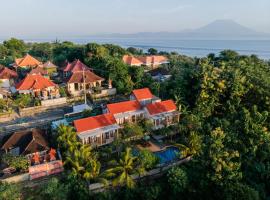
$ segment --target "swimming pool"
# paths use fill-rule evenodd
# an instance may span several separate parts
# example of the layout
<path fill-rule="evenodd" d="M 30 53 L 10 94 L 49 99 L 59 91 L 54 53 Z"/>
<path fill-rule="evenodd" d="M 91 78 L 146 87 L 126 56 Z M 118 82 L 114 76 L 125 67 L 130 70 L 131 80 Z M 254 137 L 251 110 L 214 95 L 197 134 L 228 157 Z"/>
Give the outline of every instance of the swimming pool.
<path fill-rule="evenodd" d="M 161 164 L 172 162 L 174 160 L 178 157 L 179 157 L 180 152 L 178 148 L 171 146 L 173 147 L 169 147 L 162 151 L 157 152 L 153 153 L 159 158 Z"/>

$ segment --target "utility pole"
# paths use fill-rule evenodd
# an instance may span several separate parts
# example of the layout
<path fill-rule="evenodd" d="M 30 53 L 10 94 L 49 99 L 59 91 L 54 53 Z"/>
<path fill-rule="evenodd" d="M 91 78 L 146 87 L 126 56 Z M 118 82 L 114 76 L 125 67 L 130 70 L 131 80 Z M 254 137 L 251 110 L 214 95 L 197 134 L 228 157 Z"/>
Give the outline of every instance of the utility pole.
<path fill-rule="evenodd" d="M 85 80 L 85 71 L 84 70 L 86 69 L 83 68 L 83 82 L 84 94 L 85 106 L 87 104 L 86 93 Z"/>

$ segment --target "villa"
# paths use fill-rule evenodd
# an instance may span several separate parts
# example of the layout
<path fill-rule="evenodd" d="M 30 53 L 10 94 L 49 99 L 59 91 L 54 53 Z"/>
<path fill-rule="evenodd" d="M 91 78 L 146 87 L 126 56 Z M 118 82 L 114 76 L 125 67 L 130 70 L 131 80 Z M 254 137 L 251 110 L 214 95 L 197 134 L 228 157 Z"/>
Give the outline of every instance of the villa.
<path fill-rule="evenodd" d="M 21 81 L 16 85 L 16 90 L 21 94 L 30 94 L 35 97 L 37 97 L 43 99 L 49 99 L 56 98 L 60 97 L 59 93 L 59 89 L 58 85 L 57 85 L 47 78 L 39 74 L 32 74 L 34 75 L 29 74 Z"/>
<path fill-rule="evenodd" d="M 175 104 L 172 100 L 165 100 L 167 101 L 163 101 L 150 104 L 146 105 L 145 109 L 146 113 L 146 118 L 150 119 L 153 122 L 154 126 L 153 128 L 154 130 L 169 126 L 175 124 L 179 122 L 180 114 L 177 110 L 177 108 Z"/>
<path fill-rule="evenodd" d="M 104 81 L 104 79 L 98 76 L 92 72 L 88 70 L 86 71 L 84 71 L 74 72 L 71 76 L 67 82 L 67 88 L 69 93 L 74 96 L 79 96 L 83 94 L 83 93 L 85 89 L 86 93 L 91 93 L 93 88 L 100 87 L 101 87 L 102 81 Z"/>
<path fill-rule="evenodd" d="M 78 72 L 87 71 L 91 69 L 83 63 L 78 59 L 75 60 L 71 63 L 68 62 L 64 68 L 62 70 L 64 79 L 65 78 L 69 78 L 73 73 Z"/>
<path fill-rule="evenodd" d="M 120 125 L 126 123 L 135 123 L 140 119 L 144 118 L 145 114 L 145 112 L 142 108 L 139 102 L 135 100 L 131 101 L 128 101 L 110 104 L 107 105 L 107 109 L 106 112 L 109 113 L 113 114 L 114 118 L 115 116 L 116 122 Z"/>
<path fill-rule="evenodd" d="M 120 128 L 112 114 L 108 113 L 109 114 L 105 114 L 87 118 L 76 120 L 74 121 L 74 125 L 77 132 L 77 134 L 80 140 L 83 144 L 90 144 L 93 146 L 100 146 L 108 144 L 114 141 L 118 136 L 118 131 Z"/>
<path fill-rule="evenodd" d="M 0 65 L 0 86 L 1 88 L 10 89 L 10 87 L 14 86 L 16 81 L 16 79 L 18 76 L 16 72 L 6 67 Z"/>
<path fill-rule="evenodd" d="M 154 69 L 161 65 L 170 63 L 169 62 L 169 59 L 167 57 L 159 55 L 155 55 L 143 56 L 136 57 L 128 55 L 124 55 L 122 59 L 125 64 L 132 66 L 145 66 L 149 68 Z"/>
<path fill-rule="evenodd" d="M 14 62 L 13 67 L 18 68 L 29 69 L 37 67 L 37 66 L 42 64 L 43 63 L 39 61 L 35 58 L 28 54 L 27 54 L 22 58 L 15 59 L 15 64 Z"/>
<path fill-rule="evenodd" d="M 140 106 L 144 106 L 150 103 L 158 102 L 161 101 L 158 97 L 154 96 L 150 90 L 148 89 L 150 88 L 141 88 L 143 89 L 139 89 L 133 90 L 131 95 L 130 96 L 130 100 L 136 100 L 142 105 Z"/>
<path fill-rule="evenodd" d="M 63 75 L 66 80 L 67 85 L 67 89 L 70 94 L 74 96 L 79 96 L 83 94 L 84 90 L 88 93 L 91 93 L 92 89 L 97 87 L 101 87 L 102 83 L 103 80 L 104 82 L 104 79 L 98 76 L 91 71 L 91 69 L 84 64 L 79 60 L 75 60 L 74 62 L 70 63 L 69 62 L 63 70 Z"/>

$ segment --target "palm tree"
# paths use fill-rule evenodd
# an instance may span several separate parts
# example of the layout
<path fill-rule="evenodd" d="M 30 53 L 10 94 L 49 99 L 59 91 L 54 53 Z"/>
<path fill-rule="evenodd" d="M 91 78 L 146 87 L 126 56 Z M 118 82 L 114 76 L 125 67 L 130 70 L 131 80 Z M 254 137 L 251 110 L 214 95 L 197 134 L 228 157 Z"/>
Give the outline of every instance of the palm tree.
<path fill-rule="evenodd" d="M 107 184 L 107 180 L 104 178 L 103 174 L 100 174 L 100 170 L 101 166 L 100 162 L 97 161 L 97 155 L 93 152 L 92 151 L 91 147 L 87 145 L 81 145 L 73 151 L 68 151 L 67 155 L 66 156 L 66 161 L 64 162 L 65 166 L 66 166 L 71 169 L 73 174 L 77 177 L 81 178 L 89 182 L 92 181 L 96 181 L 101 182 L 105 184 Z"/>
<path fill-rule="evenodd" d="M 57 143 L 58 141 L 58 147 L 65 151 L 73 152 L 80 144 L 77 140 L 76 132 L 74 131 L 73 127 L 70 126 L 60 125 L 57 132 L 58 132 Z"/>
<path fill-rule="evenodd" d="M 144 173 L 144 168 L 140 165 L 139 160 L 137 157 L 133 156 L 131 152 L 131 148 L 126 148 L 125 152 L 118 162 L 113 160 L 111 163 L 113 166 L 113 168 L 109 169 L 105 172 L 108 177 L 114 177 L 113 181 L 112 182 L 113 186 L 122 186 L 126 185 L 128 188 L 132 188 L 136 185 L 131 175 L 136 173 L 140 174 Z"/>

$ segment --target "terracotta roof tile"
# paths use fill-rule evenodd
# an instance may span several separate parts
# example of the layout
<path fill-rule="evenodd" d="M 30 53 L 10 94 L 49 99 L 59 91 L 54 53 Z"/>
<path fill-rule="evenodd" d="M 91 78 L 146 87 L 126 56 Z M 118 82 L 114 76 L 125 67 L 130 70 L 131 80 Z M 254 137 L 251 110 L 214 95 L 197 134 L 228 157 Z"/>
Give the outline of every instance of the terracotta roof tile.
<path fill-rule="evenodd" d="M 177 110 L 177 108 L 175 104 L 172 100 L 165 100 L 167 101 L 157 102 L 152 104 L 148 104 L 146 107 L 150 115 L 154 115 L 167 112 L 172 112 Z"/>
<path fill-rule="evenodd" d="M 16 72 L 6 67 L 0 65 L 0 79 L 7 79 L 16 78 L 18 76 Z"/>
<path fill-rule="evenodd" d="M 93 130 L 95 129 L 104 127 L 112 125 L 117 124 L 117 123 L 113 115 L 109 113 L 110 114 L 105 114 L 92 117 L 85 118 L 83 119 L 75 120 L 74 123 L 76 129 L 78 133 L 80 133 L 86 131 Z"/>
<path fill-rule="evenodd" d="M 141 107 L 138 101 L 126 101 L 124 102 L 109 104 L 107 106 L 109 113 L 116 114 L 120 113 L 136 111 L 141 109 Z"/>
<path fill-rule="evenodd" d="M 142 65 L 143 63 L 143 62 L 136 58 L 137 57 L 126 55 L 124 55 L 122 59 L 124 63 L 125 63 L 132 66 L 133 65 Z"/>
<path fill-rule="evenodd" d="M 153 95 L 149 89 L 150 88 L 144 88 L 140 89 L 133 90 L 133 92 L 132 92 L 136 99 L 139 101 L 150 99 L 154 98 L 153 97 Z"/>
<path fill-rule="evenodd" d="M 56 87 L 57 85 L 47 78 L 43 77 L 43 76 L 38 74 L 34 75 L 29 74 L 21 81 L 16 85 L 16 89 L 19 90 L 41 90 L 50 87 Z"/>
<path fill-rule="evenodd" d="M 33 130 L 28 130 L 24 131 L 16 132 L 10 136 L 8 140 L 6 141 L 2 147 L 2 149 L 7 149 L 13 148 L 20 147 L 20 154 L 26 155 L 27 154 L 33 153 L 49 149 L 47 140 L 46 140 L 44 132 L 38 129 L 31 129 Z"/>
<path fill-rule="evenodd" d="M 41 64 L 43 64 L 35 58 L 28 54 L 25 57 L 21 58 L 15 59 L 15 66 L 19 67 L 28 66 L 37 66 Z"/>
<path fill-rule="evenodd" d="M 76 72 L 83 71 L 83 69 L 86 71 L 91 69 L 83 63 L 78 59 L 76 60 L 71 63 L 66 63 L 68 64 L 64 67 L 63 71 L 67 72 L 68 71 L 72 72 L 72 73 Z"/>
<path fill-rule="evenodd" d="M 86 71 L 84 72 L 85 76 L 85 83 L 90 83 L 99 81 L 103 81 L 104 79 L 98 76 L 92 72 L 90 71 Z M 83 72 L 81 71 L 77 72 L 75 72 L 73 73 L 68 81 L 68 83 L 82 83 L 84 82 L 83 77 Z"/>

